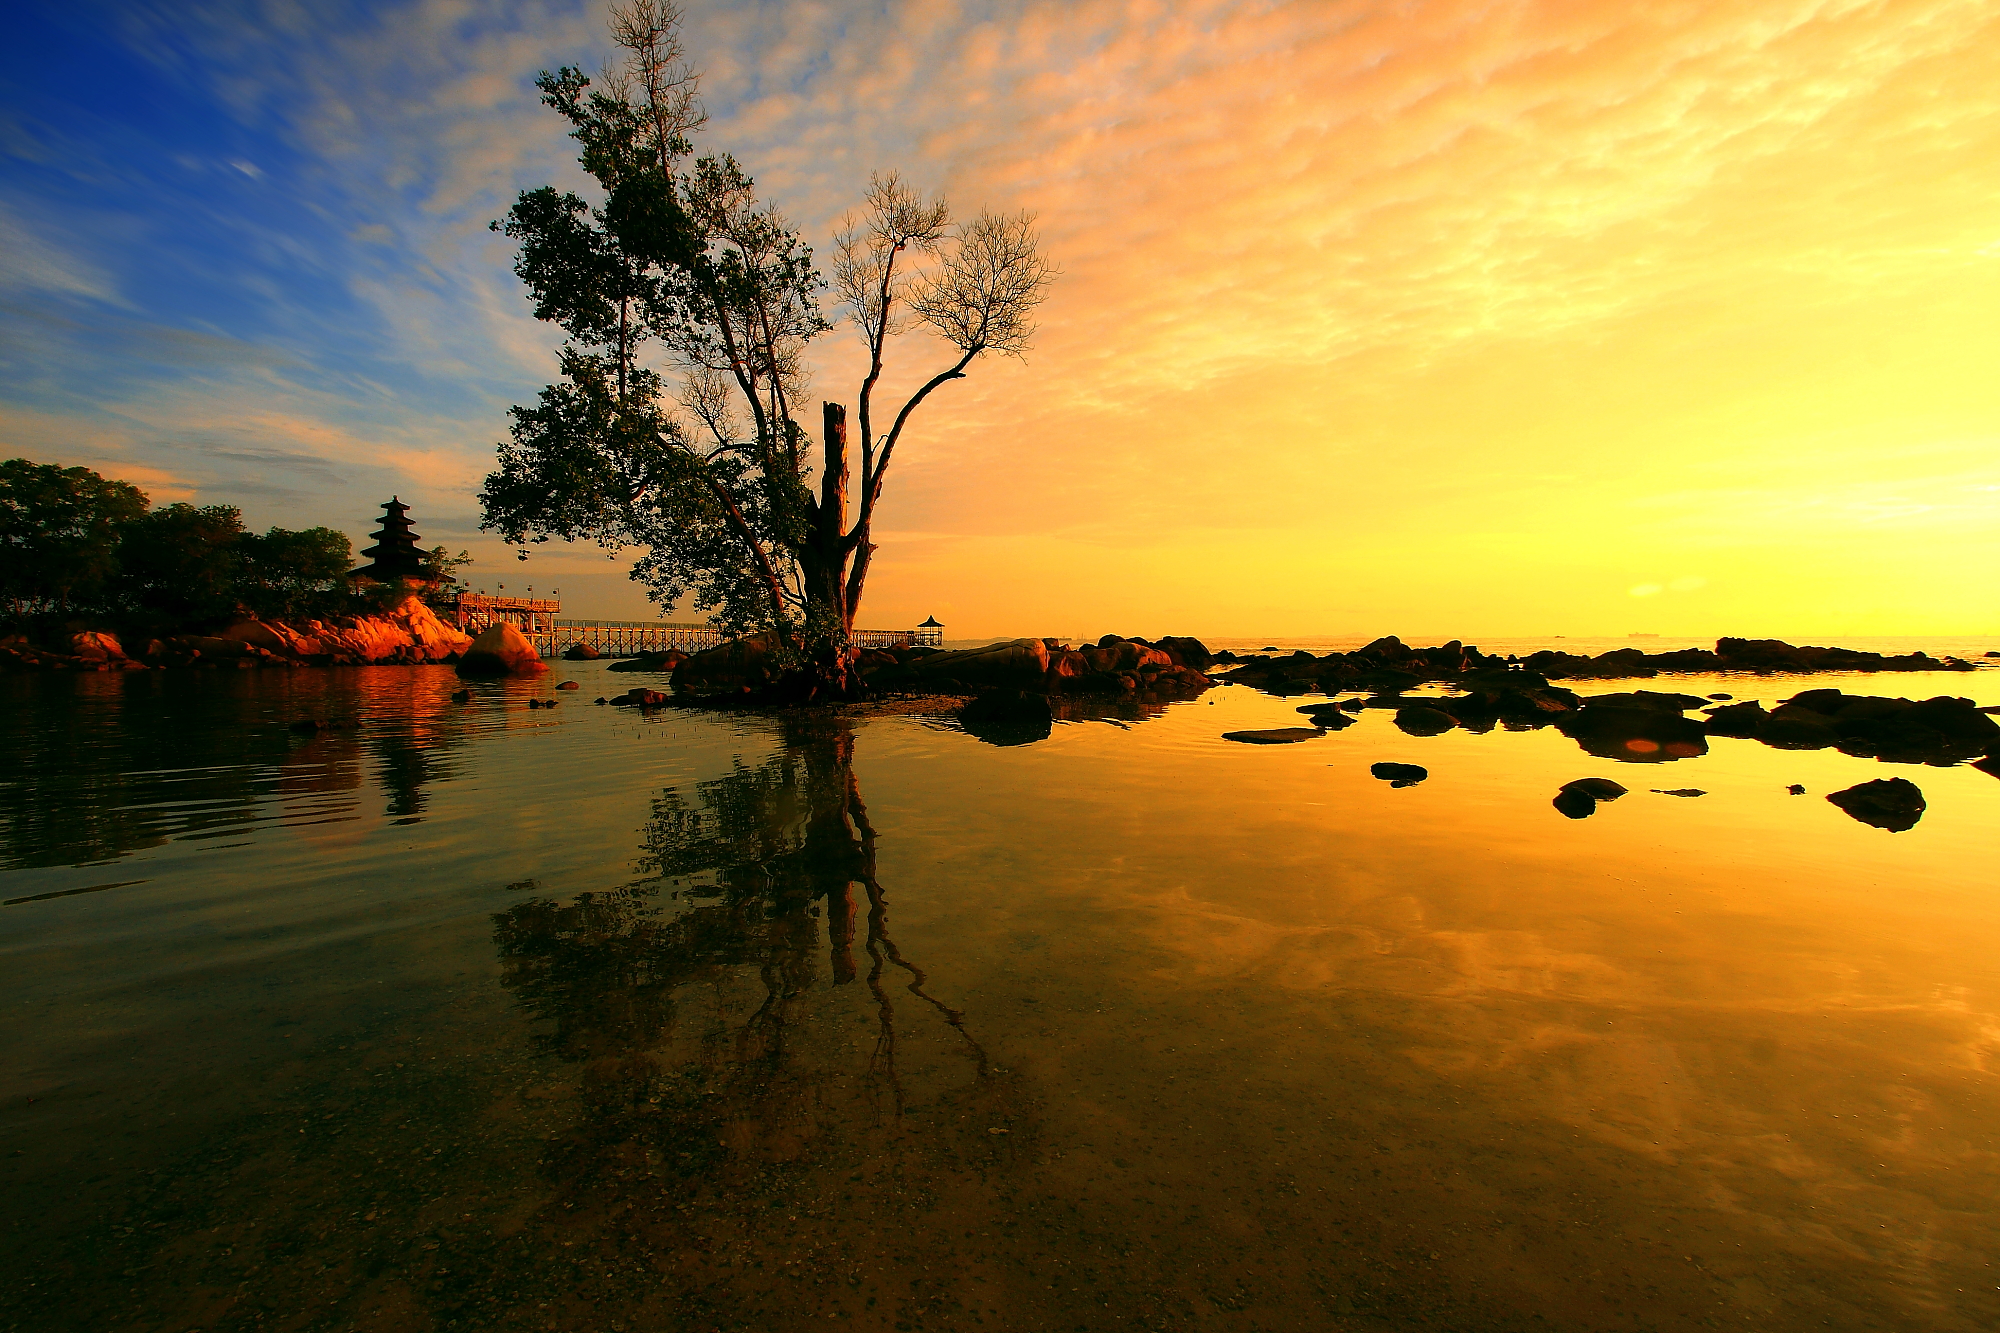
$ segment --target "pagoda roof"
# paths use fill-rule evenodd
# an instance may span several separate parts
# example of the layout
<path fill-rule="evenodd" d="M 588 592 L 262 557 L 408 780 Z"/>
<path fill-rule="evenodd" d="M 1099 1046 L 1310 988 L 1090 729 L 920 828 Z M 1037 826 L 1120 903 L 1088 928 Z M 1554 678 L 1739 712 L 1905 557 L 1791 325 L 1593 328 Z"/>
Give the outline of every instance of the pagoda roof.
<path fill-rule="evenodd" d="M 930 617 L 916 627 L 924 629 L 937 628 L 941 629 L 944 626 L 933 617 Z"/>

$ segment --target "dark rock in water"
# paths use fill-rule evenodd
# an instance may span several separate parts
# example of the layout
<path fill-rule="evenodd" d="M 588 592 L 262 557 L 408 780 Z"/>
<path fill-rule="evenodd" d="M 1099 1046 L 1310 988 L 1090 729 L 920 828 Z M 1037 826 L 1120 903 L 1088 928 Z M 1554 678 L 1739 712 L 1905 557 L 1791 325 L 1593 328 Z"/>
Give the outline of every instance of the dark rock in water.
<path fill-rule="evenodd" d="M 1814 710 L 1788 703 L 1773 711 L 1757 728 L 1754 734 L 1756 739 L 1775 748 L 1788 749 L 1821 749 L 1838 745 L 1841 739 L 1830 719 Z"/>
<path fill-rule="evenodd" d="M 1588 777 L 1565 783 L 1559 790 L 1566 793 L 1579 792 L 1596 800 L 1614 800 L 1627 793 L 1628 789 L 1611 779 L 1599 777 Z"/>
<path fill-rule="evenodd" d="M 1018 689 L 995 689 L 983 692 L 968 702 L 960 712 L 960 723 L 968 733 L 987 743 L 1003 746 L 1026 744 L 1046 739 L 1053 733 L 1053 715 L 1047 696 Z"/>
<path fill-rule="evenodd" d="M 1416 706 L 1403 708 L 1398 711 L 1394 720 L 1397 727 L 1408 734 L 1420 736 L 1439 735 L 1458 726 L 1458 719 L 1449 713 L 1433 707 Z"/>
<path fill-rule="evenodd" d="M 562 691 L 574 691 L 580 689 L 580 683 L 575 681 L 565 681 L 555 686 L 556 689 Z"/>
<path fill-rule="evenodd" d="M 1786 789 L 1788 794 L 1797 795 L 1807 794 L 1807 789 L 1801 784 L 1790 784 Z"/>
<path fill-rule="evenodd" d="M 1296 711 L 1311 718 L 1315 725 L 1325 730 L 1339 730 L 1353 725 L 1358 719 L 1345 711 L 1343 705 L 1333 702 L 1327 702 L 1300 707 Z"/>
<path fill-rule="evenodd" d="M 1551 801 L 1554 808 L 1569 819 L 1584 819 L 1594 813 L 1599 802 L 1584 791 L 1563 790 Z"/>
<path fill-rule="evenodd" d="M 607 698 L 600 696 L 594 700 L 594 703 L 599 706 L 603 706 L 608 705 L 609 701 Z"/>
<path fill-rule="evenodd" d="M 614 672 L 672 672 L 687 660 L 687 655 L 676 650 L 669 650 L 663 653 L 642 653 L 637 657 L 611 662 L 607 669 Z"/>
<path fill-rule="evenodd" d="M 1825 798 L 1858 821 L 1893 832 L 1905 831 L 1915 826 L 1927 807 L 1919 787 L 1904 778 L 1892 778 L 1870 781 L 1829 795 Z"/>
<path fill-rule="evenodd" d="M 1634 696 L 1603 696 L 1583 699 L 1583 707 L 1572 714 L 1559 715 L 1553 722 L 1557 729 L 1577 742 L 1589 754 L 1632 762 L 1660 762 L 1694 757 L 1707 752 L 1707 734 L 1702 724 L 1681 716 L 1679 703 L 1659 703 L 1692 696 L 1650 696 L 1630 703 Z"/>
<path fill-rule="evenodd" d="M 455 703 L 469 703 L 472 697 L 470 689 L 463 689 L 453 692 L 450 696 L 451 701 Z"/>
<path fill-rule="evenodd" d="M 1392 786 L 1403 787 L 1417 784 L 1427 779 L 1429 771 L 1421 766 L 1391 762 L 1378 762 L 1371 765 L 1370 772 L 1376 778 L 1391 782 Z"/>
<path fill-rule="evenodd" d="M 611 705 L 622 706 L 655 707 L 666 705 L 669 701 L 669 695 L 642 687 L 634 687 L 624 695 L 610 700 Z"/>
<path fill-rule="evenodd" d="M 1340 702 L 1338 707 L 1344 711 L 1359 713 L 1367 708 L 1366 700 L 1352 699 Z"/>
<path fill-rule="evenodd" d="M 1222 734 L 1222 740 L 1259 745 L 1273 745 L 1295 743 L 1317 738 L 1325 734 L 1325 729 L 1316 728 L 1282 728 L 1236 731 Z"/>
<path fill-rule="evenodd" d="M 1707 793 L 1703 789 L 1685 788 L 1678 789 L 1650 789 L 1656 794 L 1663 794 L 1676 797 L 1690 798 L 1703 796 Z"/>
<path fill-rule="evenodd" d="M 595 647 L 579 641 L 573 643 L 566 648 L 562 655 L 565 660 L 580 661 L 598 660 L 602 655 Z"/>
<path fill-rule="evenodd" d="M 760 689 L 776 680 L 781 672 L 777 664 L 782 642 L 774 632 L 766 631 L 705 649 L 686 658 L 673 668 L 672 686 L 679 693 L 730 693 Z M 658 667 L 640 666 L 631 670 L 658 670 Z"/>
<path fill-rule="evenodd" d="M 1703 706 L 1708 700 L 1692 695 L 1641 690 L 1628 692 L 1583 697 L 1581 702 L 1586 708 L 1633 709 L 1659 712 L 1677 715 Z"/>
<path fill-rule="evenodd" d="M 1708 696 L 1709 699 L 1725 701 L 1733 698 L 1732 694 L 1724 693 L 1713 693 Z"/>
<path fill-rule="evenodd" d="M 1972 762 L 1971 767 L 1995 777 L 2000 777 L 2000 752 L 1994 752 Z"/>
<path fill-rule="evenodd" d="M 1753 700 L 1729 704 L 1707 711 L 1707 729 L 1711 735 L 1738 738 L 1754 737 L 1769 717 L 1760 701 Z"/>

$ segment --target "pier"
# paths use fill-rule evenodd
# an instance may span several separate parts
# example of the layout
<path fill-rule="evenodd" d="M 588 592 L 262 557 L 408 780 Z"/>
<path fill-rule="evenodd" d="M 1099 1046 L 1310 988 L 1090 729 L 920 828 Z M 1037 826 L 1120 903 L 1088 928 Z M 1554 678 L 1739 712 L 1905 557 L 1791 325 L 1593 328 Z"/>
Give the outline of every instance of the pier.
<path fill-rule="evenodd" d="M 542 658 L 554 658 L 573 645 L 584 644 L 606 657 L 626 657 L 677 650 L 688 654 L 723 643 L 725 635 L 703 622 L 627 621 L 561 618 L 559 600 L 542 598 L 510 598 L 463 592 L 433 604 L 438 615 L 472 636 L 496 623 L 510 622 L 533 644 Z M 919 627 L 902 630 L 855 630 L 854 641 L 859 647 L 942 646 L 943 627 L 932 618 Z"/>

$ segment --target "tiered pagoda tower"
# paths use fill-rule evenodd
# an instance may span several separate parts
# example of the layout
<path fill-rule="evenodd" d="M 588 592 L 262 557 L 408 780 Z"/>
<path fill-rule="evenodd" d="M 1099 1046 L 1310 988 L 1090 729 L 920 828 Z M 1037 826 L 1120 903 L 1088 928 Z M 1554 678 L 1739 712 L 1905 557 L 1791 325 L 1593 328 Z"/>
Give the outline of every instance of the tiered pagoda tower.
<path fill-rule="evenodd" d="M 397 496 L 382 506 L 381 529 L 371 536 L 376 544 L 360 552 L 371 562 L 353 571 L 349 577 L 369 579 L 386 584 L 408 579 L 429 581 L 423 566 L 418 534 L 413 533 L 408 517 L 409 507 L 401 504 Z"/>

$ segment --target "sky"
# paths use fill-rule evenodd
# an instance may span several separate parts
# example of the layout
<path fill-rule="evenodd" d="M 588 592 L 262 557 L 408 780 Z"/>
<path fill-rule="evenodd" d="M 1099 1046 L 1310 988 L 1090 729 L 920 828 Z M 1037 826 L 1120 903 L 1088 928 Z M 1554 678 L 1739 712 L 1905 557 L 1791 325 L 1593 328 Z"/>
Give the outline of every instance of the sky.
<path fill-rule="evenodd" d="M 1411 0 L 1379 2 L 687 0 L 686 38 L 710 117 L 698 147 L 733 153 L 819 253 L 874 171 L 894 169 L 959 212 L 1031 210 L 1059 270 L 1026 360 L 984 361 L 920 410 L 885 495 L 862 625 L 898 629 L 935 614 L 953 638 L 1021 634 L 1781 635 L 2000 634 L 2000 7 L 1987 0 Z M 477 492 L 513 405 L 555 377 L 556 331 L 533 320 L 506 241 L 486 228 L 524 188 L 584 185 L 561 120 L 536 101 L 538 70 L 605 61 L 603 8 L 575 2 L 75 1 L 12 5 L 0 72 L 0 454 L 95 468 L 169 500 L 239 505 L 250 527 L 332 525 L 364 543 L 379 502 L 399 494 L 426 542 L 471 549 L 473 585 L 560 592 L 567 615 L 646 619 L 657 613 L 604 551 L 543 545 L 524 564 L 479 527 Z M 861 375 L 858 336 L 845 325 L 815 344 L 813 394 L 851 403 Z M 893 348 L 890 384 L 908 387 L 948 362 L 946 347 L 917 333 Z"/>

